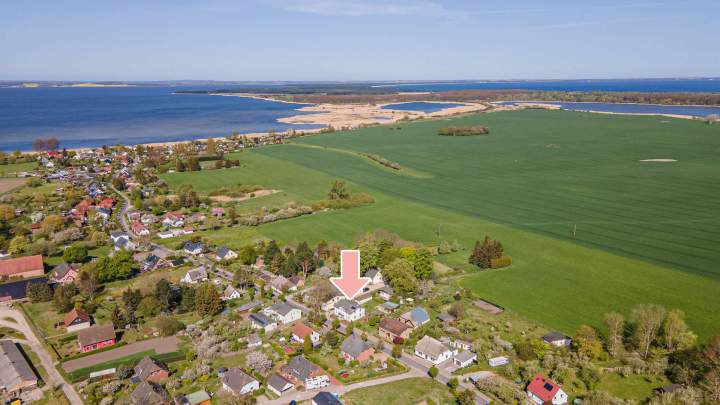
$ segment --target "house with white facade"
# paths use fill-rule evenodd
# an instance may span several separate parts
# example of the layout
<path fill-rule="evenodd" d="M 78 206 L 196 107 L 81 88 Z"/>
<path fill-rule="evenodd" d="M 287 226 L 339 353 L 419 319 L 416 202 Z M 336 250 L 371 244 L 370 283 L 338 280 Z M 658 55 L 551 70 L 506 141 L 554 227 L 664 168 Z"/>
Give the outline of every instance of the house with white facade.
<path fill-rule="evenodd" d="M 198 268 L 189 270 L 186 274 L 180 281 L 184 283 L 191 284 L 197 284 L 208 280 L 208 275 L 206 271 L 202 266 Z"/>
<path fill-rule="evenodd" d="M 526 390 L 529 400 L 538 405 L 548 404 L 557 405 L 562 405 L 568 402 L 567 394 L 553 381 L 544 377 L 540 374 L 537 374 L 527 386 Z"/>
<path fill-rule="evenodd" d="M 269 307 L 264 309 L 263 312 L 266 315 L 271 317 L 277 321 L 282 324 L 287 324 L 298 320 L 302 318 L 302 313 L 300 309 L 292 306 L 284 302 L 279 302 Z"/>
<path fill-rule="evenodd" d="M 334 309 L 334 313 L 337 318 L 349 322 L 353 322 L 357 321 L 361 319 L 365 316 L 365 309 L 359 304 L 355 301 L 344 299 L 340 299 L 335 305 Z"/>
<path fill-rule="evenodd" d="M 415 355 L 430 362 L 435 365 L 437 365 L 452 358 L 455 353 L 452 349 L 446 346 L 438 340 L 426 335 L 418 341 L 415 347 Z"/>
<path fill-rule="evenodd" d="M 245 373 L 239 368 L 235 367 L 228 370 L 224 373 L 221 379 L 223 389 L 233 394 L 238 396 L 246 394 L 256 390 L 260 387 L 259 381 Z"/>

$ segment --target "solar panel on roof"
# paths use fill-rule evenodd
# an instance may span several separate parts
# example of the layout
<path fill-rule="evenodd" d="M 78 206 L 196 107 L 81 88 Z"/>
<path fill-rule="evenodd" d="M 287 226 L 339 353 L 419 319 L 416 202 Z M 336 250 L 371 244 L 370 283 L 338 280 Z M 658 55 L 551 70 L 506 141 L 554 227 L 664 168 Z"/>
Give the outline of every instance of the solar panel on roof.
<path fill-rule="evenodd" d="M 553 385 L 549 383 L 545 383 L 544 386 L 544 388 L 548 391 L 552 391 L 554 387 L 553 386 Z"/>

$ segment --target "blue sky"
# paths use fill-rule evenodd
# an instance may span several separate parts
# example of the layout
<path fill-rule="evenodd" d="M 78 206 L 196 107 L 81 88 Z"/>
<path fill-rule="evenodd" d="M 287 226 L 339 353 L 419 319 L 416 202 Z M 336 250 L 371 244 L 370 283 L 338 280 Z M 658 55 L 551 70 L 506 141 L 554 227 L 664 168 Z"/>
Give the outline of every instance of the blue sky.
<path fill-rule="evenodd" d="M 169 80 L 192 79 L 234 80 L 378 80 L 588 78 L 720 76 L 720 54 L 717 41 L 720 36 L 720 1 L 610 0 L 543 1 L 519 0 L 136 0 L 115 1 L 35 0 L 0 2 L 0 80 Z"/>

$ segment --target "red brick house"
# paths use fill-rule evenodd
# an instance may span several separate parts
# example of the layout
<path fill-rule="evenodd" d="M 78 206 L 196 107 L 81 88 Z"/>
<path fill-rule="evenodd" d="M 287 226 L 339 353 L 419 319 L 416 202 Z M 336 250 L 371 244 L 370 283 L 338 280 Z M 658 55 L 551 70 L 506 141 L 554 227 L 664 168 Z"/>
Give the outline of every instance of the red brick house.
<path fill-rule="evenodd" d="M 15 277 L 30 278 L 44 275 L 44 267 L 42 255 L 33 255 L 35 256 L 30 256 L 7 259 L 0 261 L 0 277 Z"/>
<path fill-rule="evenodd" d="M 114 345 L 116 342 L 116 336 L 113 324 L 95 326 L 79 331 L 77 337 L 78 337 L 78 341 L 81 351 L 87 352 Z"/>
<path fill-rule="evenodd" d="M 412 327 L 404 322 L 391 318 L 383 318 L 380 323 L 379 328 L 379 334 L 385 339 L 394 343 L 401 343 L 409 338 Z"/>

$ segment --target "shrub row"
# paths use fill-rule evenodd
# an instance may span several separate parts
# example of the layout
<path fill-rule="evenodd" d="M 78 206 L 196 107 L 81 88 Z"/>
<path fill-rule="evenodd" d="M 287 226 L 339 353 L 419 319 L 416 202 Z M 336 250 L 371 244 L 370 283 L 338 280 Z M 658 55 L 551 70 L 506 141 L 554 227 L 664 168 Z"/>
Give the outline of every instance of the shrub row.
<path fill-rule="evenodd" d="M 470 126 L 468 127 L 444 127 L 439 129 L 438 134 L 442 136 L 463 136 L 486 135 L 490 133 L 489 128 L 481 126 Z"/>
<path fill-rule="evenodd" d="M 512 263 L 512 257 L 510 256 L 500 256 L 502 257 L 498 258 L 491 259 L 491 268 L 493 269 L 497 269 L 507 267 L 511 265 Z"/>
<path fill-rule="evenodd" d="M 395 170 L 399 170 L 400 168 L 400 164 L 396 162 L 391 161 L 381 157 L 381 156 L 374 154 L 367 154 L 366 156 L 370 159 L 379 163 L 384 166 L 391 168 Z"/>

